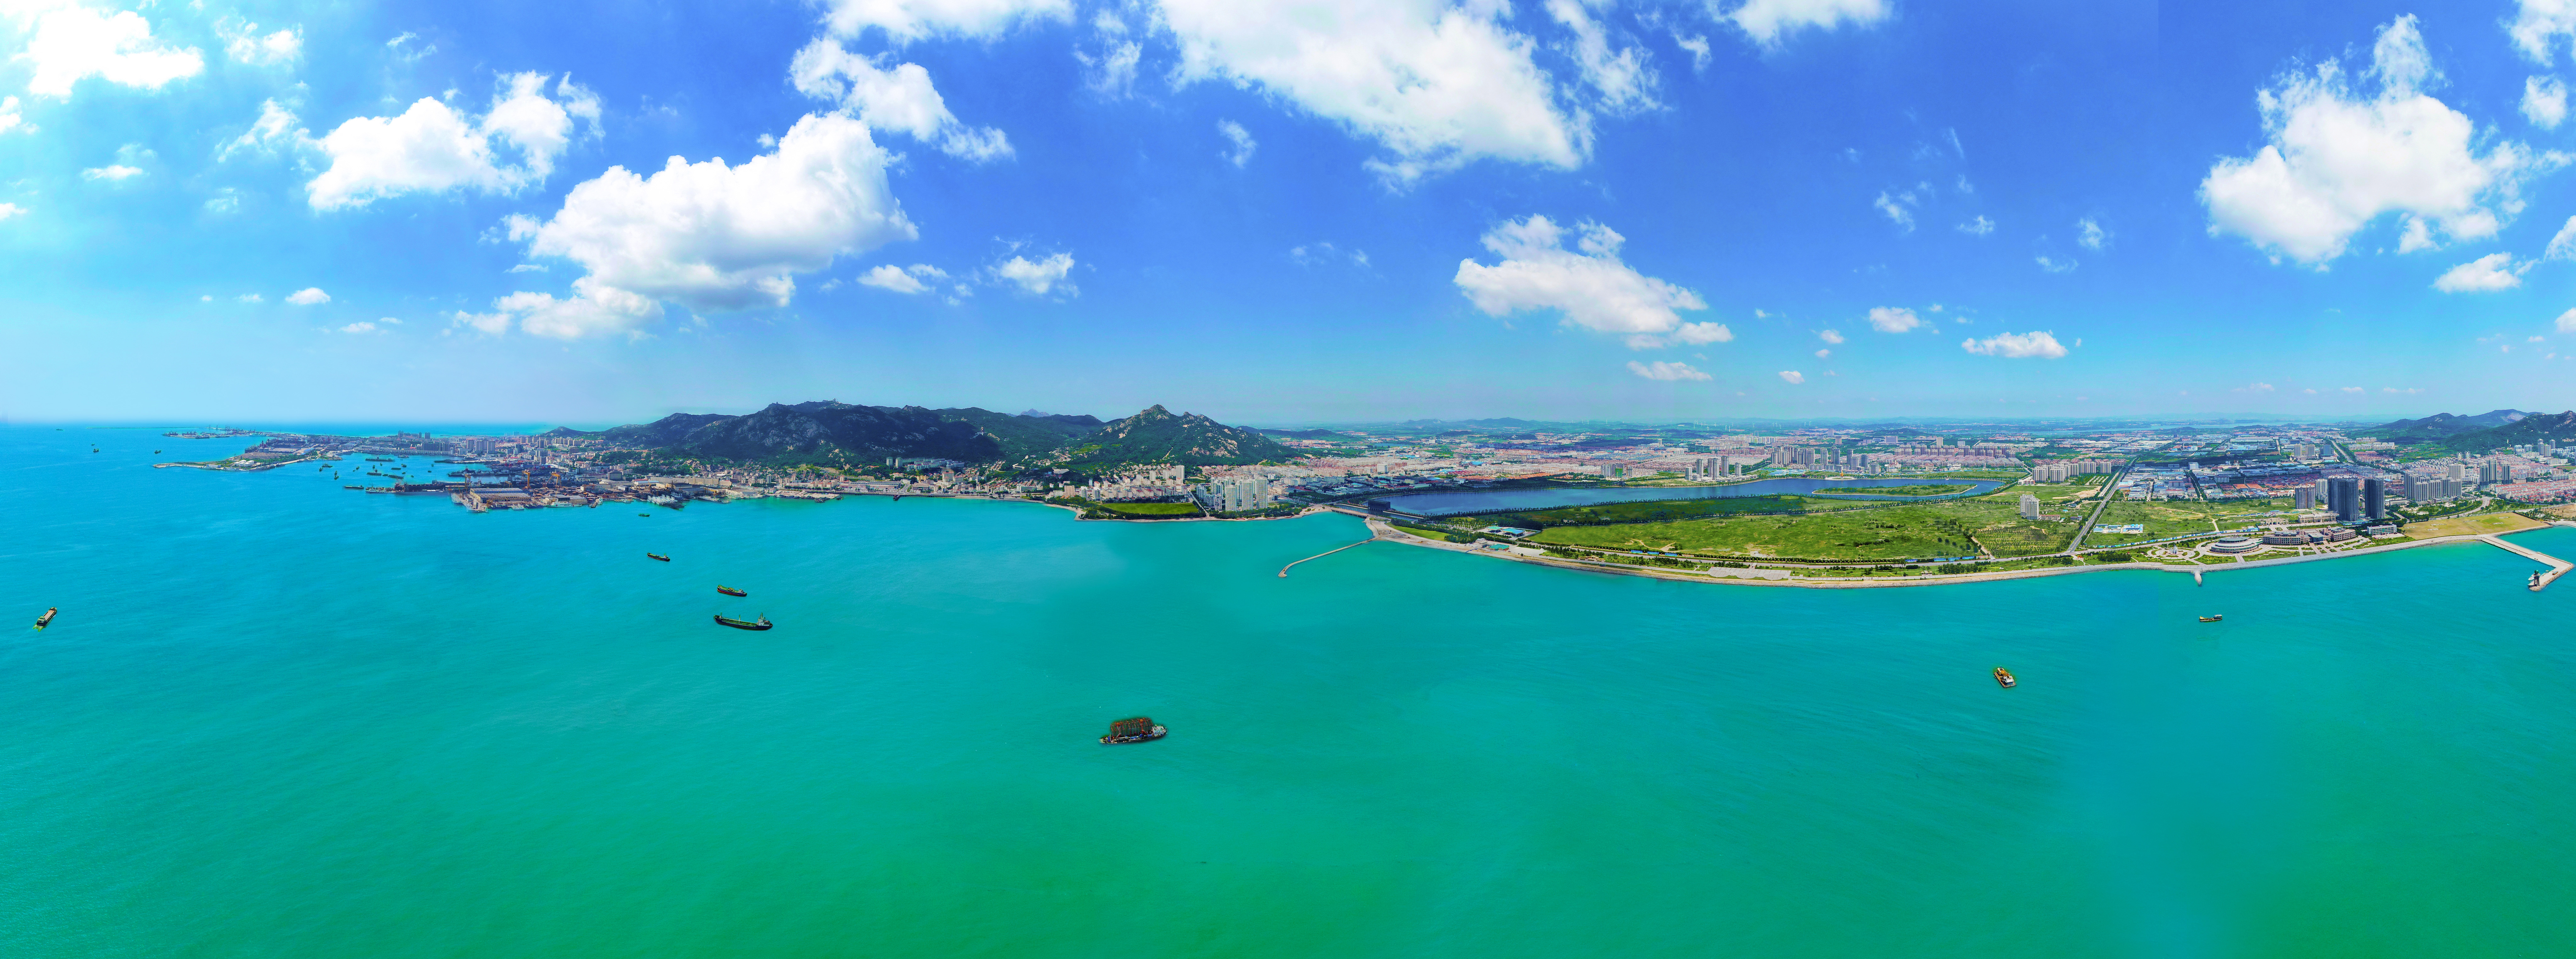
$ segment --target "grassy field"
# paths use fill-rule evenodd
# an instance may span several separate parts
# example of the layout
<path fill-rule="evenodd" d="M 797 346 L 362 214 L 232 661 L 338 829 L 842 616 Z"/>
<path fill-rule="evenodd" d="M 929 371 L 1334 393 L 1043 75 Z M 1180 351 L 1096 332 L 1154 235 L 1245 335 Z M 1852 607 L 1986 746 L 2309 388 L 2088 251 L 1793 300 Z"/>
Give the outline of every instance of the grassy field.
<path fill-rule="evenodd" d="M 1783 513 L 1857 508 L 1855 502 L 1789 495 L 1709 499 L 1665 500 L 1583 506 L 1486 515 L 1473 518 L 1476 524 L 1527 527 L 1546 527 L 1579 524 L 1656 522 L 1757 513 Z"/>
<path fill-rule="evenodd" d="M 2205 504 L 2213 518 L 2221 528 L 2236 528 L 2269 520 L 2287 519 L 2294 511 L 2295 500 L 2287 496 L 2267 499 L 2232 500 Z"/>
<path fill-rule="evenodd" d="M 2096 532 L 2086 538 L 2086 547 L 2110 546 L 2174 536 L 2210 532 L 2217 528 L 2215 519 L 2207 508 L 2210 504 L 2194 501 L 2145 501 L 2119 500 L 2104 508 L 2097 525 L 2143 523 L 2147 531 L 2143 534 L 2107 534 Z"/>
<path fill-rule="evenodd" d="M 2003 557 L 2060 551 L 2075 532 L 2076 523 L 2035 523 L 2020 519 L 2013 504 L 1971 501 L 1785 516 L 1720 517 L 1598 526 L 1564 526 L 1547 529 L 1534 538 L 1536 542 L 1618 549 L 1650 549 L 1737 557 L 1852 561 L 1878 561 L 1979 554 L 1980 548 Z"/>
<path fill-rule="evenodd" d="M 1974 488 L 1972 484 L 1928 484 L 1884 487 L 1837 487 L 1814 490 L 1818 494 L 1851 494 L 1897 496 L 1937 496 L 1958 493 Z"/>
<path fill-rule="evenodd" d="M 1187 503 L 1103 503 L 1100 508 L 1116 513 L 1138 516 L 1192 516 L 1199 515 L 1201 511 L 1195 504 Z"/>
<path fill-rule="evenodd" d="M 2488 535 L 2542 527 L 2547 524 L 2512 513 L 2487 513 L 2406 524 L 2403 530 L 2408 536 L 2419 539 L 2459 535 Z"/>

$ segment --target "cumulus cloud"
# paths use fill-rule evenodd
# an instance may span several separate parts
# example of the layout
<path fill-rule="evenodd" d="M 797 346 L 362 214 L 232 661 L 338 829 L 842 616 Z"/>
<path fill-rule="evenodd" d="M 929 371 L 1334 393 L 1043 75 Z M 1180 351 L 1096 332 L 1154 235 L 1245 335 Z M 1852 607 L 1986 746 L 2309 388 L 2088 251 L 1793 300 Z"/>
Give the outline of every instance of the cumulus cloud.
<path fill-rule="evenodd" d="M 13 130 L 22 130 L 26 132 L 34 132 L 35 128 L 24 123 L 19 99 L 14 96 L 0 97 L 0 134 L 5 134 Z"/>
<path fill-rule="evenodd" d="M 838 102 L 874 130 L 900 132 L 951 155 L 979 163 L 1013 156 L 1013 151 L 1003 131 L 988 127 L 969 127 L 954 116 L 936 90 L 926 69 L 910 62 L 882 69 L 869 59 L 850 53 L 832 39 L 816 39 L 798 52 L 789 65 L 794 87 L 811 97 Z"/>
<path fill-rule="evenodd" d="M 20 57 L 33 67 L 26 86 L 30 94 L 68 99 L 77 81 L 93 77 L 127 87 L 156 90 L 176 80 L 195 76 L 203 71 L 203 56 L 197 49 L 175 46 L 153 36 L 148 20 L 134 11 L 104 12 L 77 5 L 66 4 L 16 14 L 29 40 Z"/>
<path fill-rule="evenodd" d="M 1230 144 L 1230 148 L 1218 154 L 1239 169 L 1245 166 L 1257 148 L 1257 143 L 1245 127 L 1230 120 L 1219 120 L 1217 126 L 1218 131 Z"/>
<path fill-rule="evenodd" d="M 221 162 L 242 151 L 274 152 L 282 148 L 308 149 L 319 146 L 300 125 L 296 115 L 274 98 L 263 100 L 260 114 L 250 128 L 218 149 L 217 158 Z"/>
<path fill-rule="evenodd" d="M 1748 0 L 1723 16 L 1759 44 L 1768 47 L 1778 45 L 1786 36 L 1803 29 L 1829 30 L 1845 23 L 1865 27 L 1886 19 L 1889 7 L 1886 0 Z"/>
<path fill-rule="evenodd" d="M 887 187 L 887 155 L 859 120 L 835 113 L 802 117 L 778 142 L 776 150 L 733 167 L 719 157 L 694 164 L 675 156 L 649 179 L 618 166 L 572 188 L 558 213 L 543 223 L 521 216 L 505 221 L 509 240 L 528 242 L 531 255 L 569 258 L 588 269 L 572 300 L 524 300 L 502 309 L 531 333 L 560 336 L 630 329 L 660 314 L 656 300 L 670 300 L 704 312 L 787 305 L 794 291 L 793 273 L 823 270 L 838 255 L 854 254 L 918 235 Z"/>
<path fill-rule="evenodd" d="M 101 167 L 84 169 L 81 173 L 84 179 L 95 181 L 103 180 L 114 182 L 145 175 L 146 171 L 137 167 L 121 164 L 114 164 Z"/>
<path fill-rule="evenodd" d="M 1045 295 L 1058 290 L 1070 295 L 1079 292 L 1065 279 L 1076 262 L 1069 253 L 1058 252 L 1034 261 L 1016 255 L 991 269 L 999 280 L 1011 284 L 1032 295 Z"/>
<path fill-rule="evenodd" d="M 2377 81 L 2378 93 L 2365 98 L 2332 59 L 2307 72 L 2290 74 L 2257 97 L 2269 143 L 2250 158 L 2221 158 L 2202 182 L 2200 195 L 2211 216 L 2211 233 L 2236 233 L 2275 256 L 2320 266 L 2342 254 L 2353 235 L 2382 214 L 2399 213 L 2408 218 L 2401 250 L 2431 246 L 2434 229 L 2453 240 L 2482 238 L 2497 232 L 2501 218 L 2519 211 L 2518 182 L 2539 163 L 2520 143 L 2496 143 L 2483 154 L 2475 152 L 2475 123 L 2421 90 L 2438 78 L 2412 15 L 2398 17 L 2380 31 L 2367 77 Z"/>
<path fill-rule="evenodd" d="M 2094 219 L 2086 216 L 2077 222 L 2078 243 L 2085 248 L 2096 251 L 2105 250 L 2111 239 L 2111 234 Z"/>
<path fill-rule="evenodd" d="M 452 326 L 461 325 L 494 335 L 504 332 L 514 323 L 531 335 L 568 340 L 609 333 L 641 334 L 641 327 L 662 315 L 662 306 L 650 298 L 599 283 L 595 277 L 584 277 L 573 282 L 574 296 L 560 299 L 543 292 L 516 292 L 495 300 L 493 314 L 454 313 Z"/>
<path fill-rule="evenodd" d="M 1831 354 L 1831 349 L 1818 349 L 1813 353 L 1819 360 L 1829 359 Z"/>
<path fill-rule="evenodd" d="M 346 334 L 360 334 L 389 332 L 381 329 L 373 322 L 360 321 L 351 323 L 338 328 L 335 331 Z"/>
<path fill-rule="evenodd" d="M 2522 273 L 2532 265 L 2529 261 L 2518 268 L 2513 265 L 2511 253 L 2498 252 L 2458 265 L 2440 275 L 2432 286 L 2443 292 L 2491 292 L 2514 288 L 2520 285 Z"/>
<path fill-rule="evenodd" d="M 1171 75 L 1178 84 L 1214 80 L 1259 89 L 1381 145 L 1387 155 L 1368 164 L 1393 186 L 1485 158 L 1571 170 L 1585 161 L 1591 148 L 1590 110 L 1569 108 L 1552 77 L 1535 63 L 1536 42 L 1503 26 L 1511 11 L 1507 4 L 1480 2 L 1453 6 L 1432 0 L 1160 0 L 1158 21 L 1177 42 L 1179 61 Z M 1616 83 L 1595 71 L 1595 87 Z"/>
<path fill-rule="evenodd" d="M 292 293 L 285 298 L 285 302 L 293 305 L 304 306 L 316 305 L 329 302 L 331 298 L 326 292 L 318 288 L 308 288 Z"/>
<path fill-rule="evenodd" d="M 871 28 L 882 31 L 889 41 L 899 45 L 942 36 L 991 39 L 1024 22 L 1070 19 L 1074 8 L 1071 0 L 829 0 L 822 23 L 835 35 L 854 39 Z"/>
<path fill-rule="evenodd" d="M 1988 217 L 1981 215 L 1960 224 L 1956 227 L 1962 233 L 1981 237 L 1989 235 L 1994 231 L 1996 224 Z"/>
<path fill-rule="evenodd" d="M 1910 232 L 1914 227 L 1914 220 L 1911 205 L 1916 202 L 1913 192 L 1909 191 L 1894 194 L 1883 190 L 1873 201 L 1873 205 L 1903 231 Z"/>
<path fill-rule="evenodd" d="M 2576 216 L 2572 216 L 2554 235 L 2545 249 L 2544 258 L 2553 260 L 2564 259 L 2576 259 Z"/>
<path fill-rule="evenodd" d="M 543 93 L 550 76 L 531 72 L 503 76 L 490 112 L 476 120 L 433 98 L 421 98 L 400 116 L 351 118 L 318 141 L 318 148 L 330 158 L 330 166 L 307 185 L 310 205 L 317 210 L 337 210 L 407 193 L 465 189 L 508 195 L 544 180 L 575 135 L 575 117 L 588 120 L 595 135 L 600 109 L 596 95 L 564 78 L 557 82 L 552 99 Z M 506 144 L 520 155 L 520 164 L 505 165 L 495 151 L 496 144 Z"/>
<path fill-rule="evenodd" d="M 1668 338 L 1693 343 L 1731 341 L 1731 331 L 1716 323 L 1685 324 L 1677 311 L 1707 308 L 1693 291 L 1642 274 L 1622 262 L 1618 254 L 1625 239 L 1604 224 L 1580 223 L 1576 250 L 1563 249 L 1564 230 L 1542 215 L 1504 223 L 1485 234 L 1481 243 L 1503 259 L 1491 267 L 1463 259 L 1453 281 L 1480 310 L 1497 318 L 1525 308 L 1560 310 L 1565 324 L 1625 336 L 1630 347 L 1642 349 L 1666 345 Z"/>
<path fill-rule="evenodd" d="M 1845 342 L 1845 336 L 1832 328 L 1819 331 L 1818 335 L 1821 340 L 1829 344 L 1840 344 Z"/>
<path fill-rule="evenodd" d="M 2522 53 L 2535 62 L 2547 64 L 2553 59 L 2552 43 L 2560 38 L 2576 38 L 2576 0 L 2521 0 L 2515 19 L 2507 28 L 2509 35 Z"/>
<path fill-rule="evenodd" d="M 300 29 L 288 28 L 261 35 L 258 24 L 244 21 L 237 17 L 227 17 L 215 23 L 216 32 L 224 40 L 227 54 L 236 62 L 255 65 L 278 65 L 292 62 L 300 57 L 302 41 Z"/>
<path fill-rule="evenodd" d="M 1806 380 L 1800 371 L 1780 371 L 1777 375 L 1784 381 L 1791 384 L 1801 384 Z"/>
<path fill-rule="evenodd" d="M 1606 29 L 1590 16 L 1582 0 L 1546 0 L 1544 5 L 1552 17 L 1574 34 L 1572 49 L 1582 80 L 1597 93 L 1596 110 L 1609 115 L 1631 114 L 1659 106 L 1653 92 L 1658 76 L 1645 62 L 1647 54 L 1642 48 L 1630 46 L 1614 50 Z"/>
<path fill-rule="evenodd" d="M 2069 351 L 2047 331 L 2034 331 L 2025 334 L 2003 333 L 1984 340 L 1970 339 L 1962 342 L 1963 349 L 1973 354 L 2013 358 L 2063 358 Z"/>
<path fill-rule="evenodd" d="M 858 279 L 861 284 L 909 295 L 921 294 L 930 291 L 930 286 L 922 281 L 943 279 L 949 276 L 944 271 L 926 264 L 915 264 L 907 268 L 886 264 L 872 268 Z"/>
<path fill-rule="evenodd" d="M 2557 331 L 2563 333 L 2576 333 L 2576 309 L 2571 309 L 2557 316 L 2554 324 Z"/>
<path fill-rule="evenodd" d="M 263 295 L 256 293 L 241 294 L 236 298 L 239 302 L 248 303 L 258 303 L 263 301 Z"/>
<path fill-rule="evenodd" d="M 0 221 L 5 221 L 9 219 L 27 214 L 28 210 L 13 203 L 0 203 Z"/>
<path fill-rule="evenodd" d="M 1686 363 L 1657 361 L 1649 363 L 1630 361 L 1626 365 L 1636 375 L 1645 379 L 1663 381 L 1708 381 L 1714 379 L 1711 375 L 1696 369 Z"/>
<path fill-rule="evenodd" d="M 2544 129 L 2553 129 L 2565 119 L 2567 112 L 2567 92 L 2563 83 L 2554 76 L 2533 76 L 2527 78 L 2520 106 L 2521 111 L 2531 123 Z"/>
<path fill-rule="evenodd" d="M 1875 307 L 1868 311 L 1867 319 L 1872 328 L 1885 333 L 1904 333 L 1923 325 L 1923 320 L 1911 309 L 1903 308 Z"/>
<path fill-rule="evenodd" d="M 2078 267 L 2079 263 L 2071 258 L 2055 258 L 2045 255 L 2035 256 L 2035 263 L 2046 272 L 2053 273 L 2063 273 L 2070 272 Z"/>

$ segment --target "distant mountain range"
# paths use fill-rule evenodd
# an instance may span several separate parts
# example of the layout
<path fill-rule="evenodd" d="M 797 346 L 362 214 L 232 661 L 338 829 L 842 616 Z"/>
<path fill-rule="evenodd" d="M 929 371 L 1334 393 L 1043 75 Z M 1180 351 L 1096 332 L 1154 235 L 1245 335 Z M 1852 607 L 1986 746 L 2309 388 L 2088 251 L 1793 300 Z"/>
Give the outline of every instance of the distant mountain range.
<path fill-rule="evenodd" d="M 1175 415 L 1158 405 L 1109 424 L 1093 416 L 1028 413 L 1012 415 L 979 408 L 936 409 L 845 404 L 834 400 L 773 405 L 749 414 L 673 414 L 650 423 L 625 425 L 594 433 L 559 428 L 548 435 L 597 437 L 615 446 L 650 449 L 669 454 L 733 460 L 874 463 L 890 457 L 934 457 L 973 463 L 1021 462 L 1094 468 L 1161 462 L 1207 465 L 1283 462 L 1300 454 L 1252 430 L 1230 427 L 1198 414 Z"/>
<path fill-rule="evenodd" d="M 2434 444 L 2448 450 L 2472 454 L 2483 453 L 2510 446 L 2542 442 L 2576 445 L 2576 411 L 2548 414 L 2502 409 L 2474 416 L 2437 415 L 2414 420 L 2401 420 L 2354 432 L 2356 436 L 2383 438 L 2403 445 Z"/>

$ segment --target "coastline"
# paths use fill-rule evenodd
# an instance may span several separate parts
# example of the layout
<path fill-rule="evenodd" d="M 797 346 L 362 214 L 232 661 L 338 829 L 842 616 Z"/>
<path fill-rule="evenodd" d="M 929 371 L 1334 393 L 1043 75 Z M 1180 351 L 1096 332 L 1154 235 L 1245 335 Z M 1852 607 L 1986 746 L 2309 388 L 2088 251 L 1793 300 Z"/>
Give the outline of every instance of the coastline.
<path fill-rule="evenodd" d="M 2188 567 L 2154 563 L 2130 563 L 1958 574 L 1929 574 L 1899 579 L 1800 579 L 1790 575 L 1767 577 L 1684 572 L 1610 563 L 1589 563 L 1544 556 L 1529 556 L 1489 550 L 1463 544 L 1436 542 L 1406 532 L 1383 520 L 1371 516 L 1363 519 L 1380 540 L 1418 547 L 1489 556 L 1517 562 L 1576 570 L 1706 584 L 1831 589 L 1926 587 L 2122 570 L 2169 572 L 2198 576 L 2213 571 L 2279 566 L 2398 551 L 2424 546 L 2457 543 L 2482 543 L 2493 546 L 2510 533 L 2462 534 L 2368 547 L 2341 552 Z M 2548 527 L 2576 527 L 2576 522 L 2556 521 Z M 1728 568 L 1730 573 L 1751 573 L 1757 570 Z"/>

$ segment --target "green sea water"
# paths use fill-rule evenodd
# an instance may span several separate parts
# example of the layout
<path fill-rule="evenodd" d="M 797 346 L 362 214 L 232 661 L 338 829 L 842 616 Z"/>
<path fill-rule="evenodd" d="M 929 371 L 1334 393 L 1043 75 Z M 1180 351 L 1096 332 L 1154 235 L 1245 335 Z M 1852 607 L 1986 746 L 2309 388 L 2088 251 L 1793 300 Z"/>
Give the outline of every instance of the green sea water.
<path fill-rule="evenodd" d="M 238 447 L 132 431 L 15 428 L 0 437 L 0 629 L 0 954 L 45 957 L 298 957 L 2555 956 L 2576 949 L 2576 582 L 2526 593 L 2527 560 L 2478 544 L 2209 576 L 2109 573 L 1942 588 L 1831 591 L 1669 584 L 1374 543 L 1275 575 L 1283 564 L 1366 536 L 1342 516 L 1260 523 L 1089 524 L 1040 505 L 913 499 L 468 513 L 440 497 L 361 495 L 305 467 L 249 475 L 148 469 L 155 447 L 192 460 Z M 1173 730 L 1163 742 L 1100 747 L 1109 720 L 1144 713 Z M 2576 558 L 2576 530 L 2542 530 L 2515 541 Z M 714 612 L 772 617 L 766 634 L 716 627 Z M 63 611 L 46 632 L 23 627 L 48 605 Z"/>

